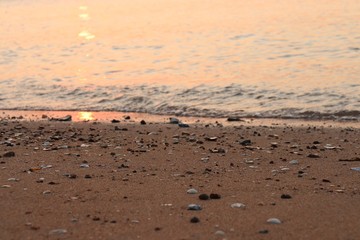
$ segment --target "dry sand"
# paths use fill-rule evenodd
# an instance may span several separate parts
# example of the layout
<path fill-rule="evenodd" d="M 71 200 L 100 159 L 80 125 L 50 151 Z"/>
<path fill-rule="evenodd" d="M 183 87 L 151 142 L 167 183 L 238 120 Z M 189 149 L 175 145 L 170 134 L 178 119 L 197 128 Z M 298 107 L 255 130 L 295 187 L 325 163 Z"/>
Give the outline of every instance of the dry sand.
<path fill-rule="evenodd" d="M 138 121 L 126 123 L 121 119 L 121 123 L 24 121 L 2 119 L 0 123 L 0 201 L 1 210 L 0 239 L 199 239 L 360 239 L 360 172 L 350 168 L 360 167 L 360 128 L 348 127 L 345 123 L 340 127 L 276 125 L 261 126 L 238 122 L 229 126 L 218 124 L 190 124 L 190 128 L 182 128 L 175 124 L 156 123 L 141 125 Z M 199 200 L 200 194 L 219 194 L 219 199 Z M 202 211 L 188 210 L 188 204 L 200 204 Z M 266 223 L 269 218 L 278 218 L 282 224 Z M 246 206 L 242 208 L 230 207 L 235 203 L 241 203 Z M 186 193 L 191 188 L 198 190 L 196 194 Z M 194 216 L 200 222 L 190 222 Z"/>

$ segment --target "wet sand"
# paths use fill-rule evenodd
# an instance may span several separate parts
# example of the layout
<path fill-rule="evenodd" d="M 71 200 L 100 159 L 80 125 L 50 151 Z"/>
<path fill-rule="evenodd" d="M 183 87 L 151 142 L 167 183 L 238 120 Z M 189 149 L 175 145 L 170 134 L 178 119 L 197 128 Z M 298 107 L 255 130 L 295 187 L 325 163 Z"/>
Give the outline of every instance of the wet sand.
<path fill-rule="evenodd" d="M 256 125 L 245 122 L 237 122 L 227 126 L 214 123 L 192 123 L 189 128 L 183 128 L 175 124 L 148 122 L 142 124 L 138 121 L 120 119 L 120 123 L 100 122 L 60 122 L 44 120 L 33 121 L 3 118 L 0 122 L 0 202 L 1 210 L 0 239 L 252 239 L 359 239 L 360 190 L 359 186 L 360 172 L 351 168 L 360 167 L 360 127 L 348 127 L 346 123 L 332 127 L 328 124 L 295 126 L 290 124 L 266 125 Z M 199 204 L 202 209 L 197 211 L 188 209 L 188 204 Z M 269 218 L 278 218 L 281 224 L 266 223 Z M 211 195 L 213 199 L 204 200 L 198 199 L 201 194 Z M 186 193 L 190 189 L 198 190 L 195 194 Z M 235 203 L 241 203 L 240 208 L 231 207 Z"/>

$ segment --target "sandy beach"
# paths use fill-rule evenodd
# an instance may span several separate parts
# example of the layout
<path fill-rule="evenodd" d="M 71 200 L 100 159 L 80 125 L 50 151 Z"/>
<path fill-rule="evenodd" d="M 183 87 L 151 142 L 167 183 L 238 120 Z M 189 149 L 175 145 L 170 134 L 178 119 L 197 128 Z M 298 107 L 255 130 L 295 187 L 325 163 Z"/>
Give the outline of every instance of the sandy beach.
<path fill-rule="evenodd" d="M 1 212 L 0 239 L 349 239 L 360 239 L 359 221 L 360 205 L 359 171 L 360 163 L 360 131 L 358 127 L 347 127 L 346 123 L 335 126 L 310 125 L 294 126 L 287 124 L 252 125 L 247 122 L 237 122 L 229 126 L 213 123 L 189 124 L 189 127 L 163 123 L 122 119 L 118 122 L 58 122 L 45 119 L 34 121 L 3 118 L 0 122 L 0 177 L 0 198 Z"/>

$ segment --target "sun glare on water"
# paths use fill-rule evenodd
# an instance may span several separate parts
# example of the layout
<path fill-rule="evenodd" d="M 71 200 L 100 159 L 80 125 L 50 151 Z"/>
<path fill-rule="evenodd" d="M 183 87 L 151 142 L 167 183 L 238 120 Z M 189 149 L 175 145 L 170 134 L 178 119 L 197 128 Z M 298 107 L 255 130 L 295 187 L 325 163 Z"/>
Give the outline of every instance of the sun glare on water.
<path fill-rule="evenodd" d="M 95 119 L 92 112 L 79 112 L 78 115 L 79 120 L 84 121 L 90 121 Z"/>

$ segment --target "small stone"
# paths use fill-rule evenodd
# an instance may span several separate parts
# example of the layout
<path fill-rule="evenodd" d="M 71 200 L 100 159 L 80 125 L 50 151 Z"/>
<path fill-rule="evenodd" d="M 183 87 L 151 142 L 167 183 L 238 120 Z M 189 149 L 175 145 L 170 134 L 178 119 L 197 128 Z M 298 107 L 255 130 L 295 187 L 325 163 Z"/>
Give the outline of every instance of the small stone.
<path fill-rule="evenodd" d="M 201 206 L 197 204 L 189 204 L 187 209 L 190 210 L 197 211 L 202 210 Z"/>
<path fill-rule="evenodd" d="M 319 158 L 321 157 L 317 154 L 312 153 L 307 156 L 309 158 Z"/>
<path fill-rule="evenodd" d="M 187 192 L 189 194 L 197 194 L 198 192 L 196 189 L 192 188 L 190 189 L 188 189 Z"/>
<path fill-rule="evenodd" d="M 110 121 L 112 122 L 110 123 L 120 123 L 120 120 L 114 119 Z"/>
<path fill-rule="evenodd" d="M 178 126 L 181 128 L 188 128 L 191 127 L 187 124 L 183 123 L 179 123 Z"/>
<path fill-rule="evenodd" d="M 239 143 L 243 146 L 248 146 L 252 145 L 252 141 L 250 140 L 245 140 Z"/>
<path fill-rule="evenodd" d="M 92 176 L 88 174 L 87 174 L 83 177 L 87 179 L 93 178 L 92 177 Z"/>
<path fill-rule="evenodd" d="M 360 171 L 360 167 L 352 167 L 351 170 L 358 171 Z"/>
<path fill-rule="evenodd" d="M 221 197 L 221 195 L 220 194 L 212 193 L 210 195 L 210 199 L 220 199 Z"/>
<path fill-rule="evenodd" d="M 225 236 L 225 232 L 220 230 L 219 230 L 215 232 L 215 235 L 220 236 Z"/>
<path fill-rule="evenodd" d="M 50 235 L 59 235 L 67 233 L 67 230 L 65 229 L 54 229 L 50 231 L 49 234 Z"/>
<path fill-rule="evenodd" d="M 265 234 L 269 233 L 269 230 L 265 229 L 261 230 L 258 232 L 261 234 Z"/>
<path fill-rule="evenodd" d="M 217 137 L 206 137 L 205 140 L 210 141 L 216 141 L 217 139 Z"/>
<path fill-rule="evenodd" d="M 231 204 L 232 209 L 233 208 L 237 208 L 244 209 L 246 208 L 246 205 L 242 203 L 235 203 Z"/>
<path fill-rule="evenodd" d="M 190 220 L 191 223 L 196 223 L 200 222 L 200 219 L 196 217 L 192 217 Z"/>
<path fill-rule="evenodd" d="M 238 117 L 228 117 L 227 120 L 228 121 L 230 122 L 235 121 L 244 121 Z"/>
<path fill-rule="evenodd" d="M 176 118 L 170 117 L 169 120 L 170 120 L 170 124 L 179 124 L 180 122 L 180 120 Z"/>
<path fill-rule="evenodd" d="M 289 163 L 289 164 L 294 165 L 298 165 L 299 163 L 299 161 L 297 160 L 291 160 Z"/>
<path fill-rule="evenodd" d="M 47 190 L 42 193 L 45 195 L 51 194 L 51 191 L 49 190 Z"/>
<path fill-rule="evenodd" d="M 3 157 L 7 157 L 7 158 L 11 157 L 15 157 L 15 152 L 11 151 L 8 151 L 10 152 L 5 152 L 7 153 L 3 154 Z"/>
<path fill-rule="evenodd" d="M 275 218 L 269 218 L 267 221 L 267 223 L 272 224 L 281 224 L 282 223 L 279 219 Z"/>
<path fill-rule="evenodd" d="M 146 125 L 146 124 L 145 120 L 141 120 L 140 123 L 142 125 Z"/>
<path fill-rule="evenodd" d="M 1 188 L 10 188 L 12 186 L 10 185 L 2 185 Z"/>
<path fill-rule="evenodd" d="M 82 164 L 81 163 L 80 168 L 89 168 L 89 165 L 87 164 Z"/>
<path fill-rule="evenodd" d="M 200 194 L 199 197 L 200 200 L 208 200 L 210 198 L 209 195 L 205 194 Z"/>
<path fill-rule="evenodd" d="M 16 178 L 9 178 L 8 181 L 17 182 L 20 180 Z"/>
<path fill-rule="evenodd" d="M 291 199 L 292 197 L 288 194 L 282 194 L 281 197 L 283 199 Z"/>

